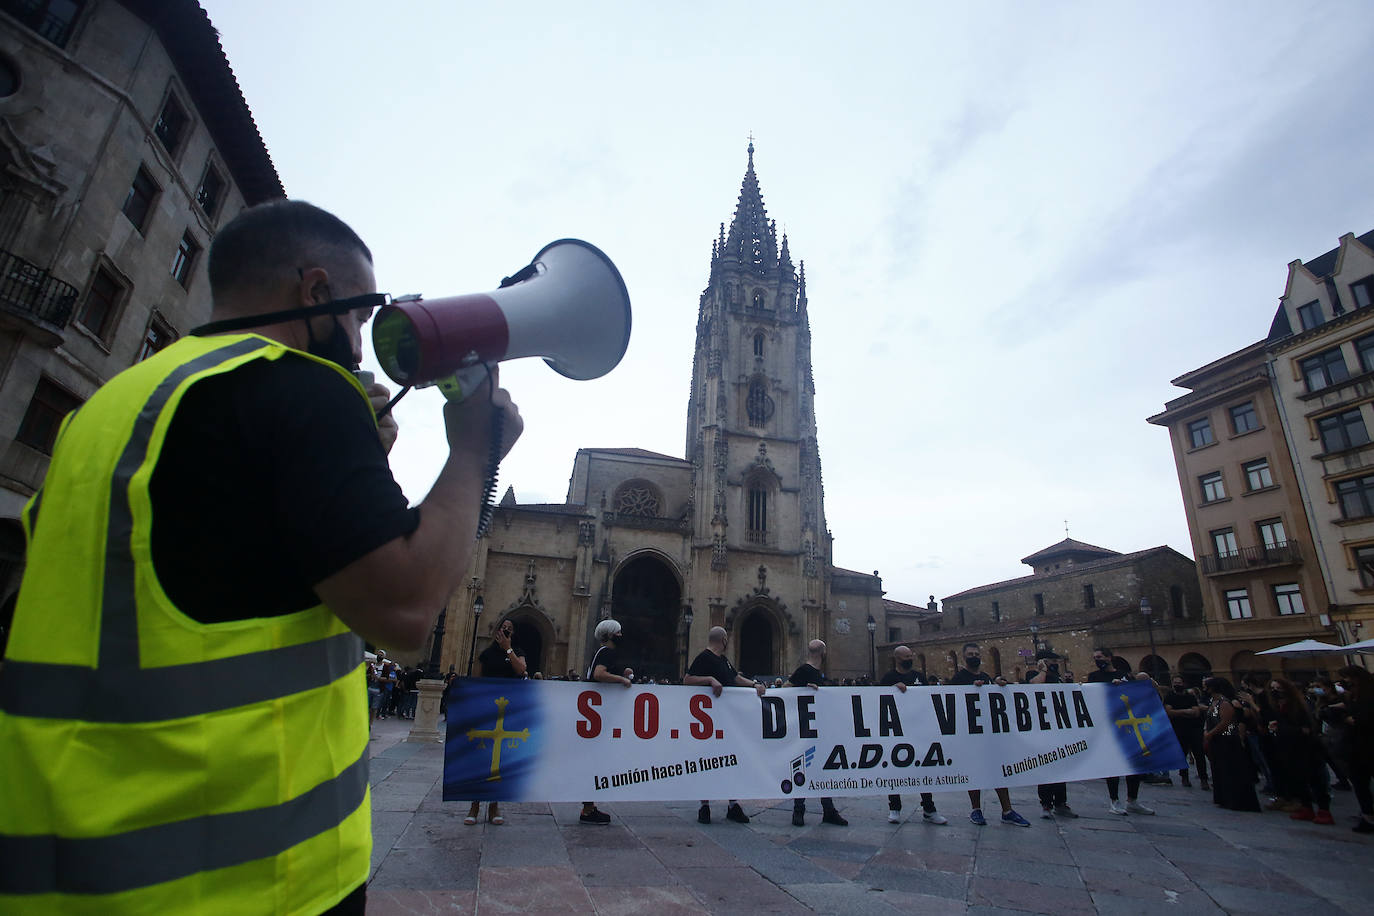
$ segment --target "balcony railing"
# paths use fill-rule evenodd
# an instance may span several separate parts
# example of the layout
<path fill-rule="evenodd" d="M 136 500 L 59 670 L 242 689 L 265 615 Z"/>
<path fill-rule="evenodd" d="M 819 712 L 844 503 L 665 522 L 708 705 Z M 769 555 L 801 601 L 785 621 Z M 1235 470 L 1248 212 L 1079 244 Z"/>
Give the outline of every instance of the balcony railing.
<path fill-rule="evenodd" d="M 64 47 L 71 35 L 75 19 L 80 10 L 81 3 L 65 3 L 59 5 L 60 9 L 57 13 L 51 11 L 50 4 L 37 0 L 0 0 L 0 9 L 14 17 L 41 36 L 59 47 Z"/>
<path fill-rule="evenodd" d="M 1248 547 L 1230 553 L 1207 555 L 1201 557 L 1202 572 L 1206 575 L 1217 575 L 1263 567 L 1287 565 L 1297 565 L 1303 563 L 1300 546 L 1296 541 L 1290 540 L 1284 543 L 1271 546 Z"/>
<path fill-rule="evenodd" d="M 70 321 L 79 293 L 74 287 L 51 276 L 49 272 L 0 248 L 0 307 L 11 313 L 60 331 Z"/>

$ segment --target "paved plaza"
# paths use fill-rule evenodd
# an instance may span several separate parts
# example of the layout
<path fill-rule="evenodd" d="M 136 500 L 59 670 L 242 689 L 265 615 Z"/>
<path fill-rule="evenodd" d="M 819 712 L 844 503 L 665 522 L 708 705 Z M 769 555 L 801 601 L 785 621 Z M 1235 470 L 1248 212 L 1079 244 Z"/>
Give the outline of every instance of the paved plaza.
<path fill-rule="evenodd" d="M 1351 833 L 1356 806 L 1350 792 L 1334 792 L 1335 827 L 1292 822 L 1285 813 L 1234 813 L 1213 807 L 1209 792 L 1179 787 L 1142 787 L 1141 800 L 1158 811 L 1158 816 L 1111 816 L 1102 780 L 1069 785 L 1069 804 L 1083 816 L 1073 821 L 1042 821 L 1033 788 L 1012 789 L 1013 805 L 1033 823 L 1029 830 L 998 824 L 995 794 L 984 792 L 987 827 L 970 824 L 965 792 L 935 795 L 949 826 L 923 824 L 917 796 L 905 796 L 902 824 L 887 824 L 885 797 L 837 800 L 849 827 L 821 825 L 819 804 L 811 803 L 805 828 L 792 828 L 790 800 L 743 801 L 749 825 L 726 822 L 724 799 L 713 801 L 711 826 L 697 824 L 697 802 L 606 804 L 614 820 L 609 826 L 580 825 L 578 804 L 502 804 L 505 826 L 463 826 L 466 804 L 442 802 L 440 746 L 407 743 L 410 722 L 392 719 L 374 725 L 372 769 L 374 845 L 369 914 L 496 913 L 698 914 L 709 913 L 1150 914 L 1360 914 L 1374 912 L 1374 838 Z"/>

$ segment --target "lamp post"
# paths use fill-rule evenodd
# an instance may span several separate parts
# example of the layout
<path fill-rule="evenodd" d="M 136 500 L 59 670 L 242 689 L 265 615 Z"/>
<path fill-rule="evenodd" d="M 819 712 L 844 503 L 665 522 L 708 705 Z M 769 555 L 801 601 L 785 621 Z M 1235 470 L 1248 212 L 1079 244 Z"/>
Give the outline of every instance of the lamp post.
<path fill-rule="evenodd" d="M 474 614 L 469 658 L 467 666 L 467 675 L 471 677 L 471 671 L 475 650 L 475 644 L 477 633 L 477 625 L 484 609 L 484 599 L 479 595 L 475 600 L 473 604 L 473 614 Z"/>
<path fill-rule="evenodd" d="M 438 616 L 433 634 L 431 654 L 423 675 L 424 679 L 437 679 L 441 676 L 440 671 L 442 642 L 445 631 L 445 625 L 447 606 L 444 606 Z"/>
<path fill-rule="evenodd" d="M 875 634 L 877 626 L 875 619 L 870 613 L 867 617 L 866 626 L 869 635 L 870 645 L 870 680 L 876 677 Z"/>
<path fill-rule="evenodd" d="M 693 610 L 690 603 L 684 603 L 681 616 L 682 624 L 681 628 L 682 632 L 682 661 L 681 666 L 683 675 L 685 678 L 687 663 L 687 657 L 689 648 L 688 643 L 694 616 Z"/>
<path fill-rule="evenodd" d="M 1037 623 L 1032 622 L 1029 626 L 1029 631 L 1032 638 L 1032 657 L 1037 655 L 1040 648 L 1040 643 L 1038 639 L 1039 627 Z"/>
<path fill-rule="evenodd" d="M 1152 680 L 1157 680 L 1158 662 L 1155 640 L 1153 633 L 1153 617 L 1151 604 L 1148 597 L 1142 596 L 1140 600 L 1140 611 L 1144 618 L 1149 638 L 1151 653 L 1149 674 Z"/>

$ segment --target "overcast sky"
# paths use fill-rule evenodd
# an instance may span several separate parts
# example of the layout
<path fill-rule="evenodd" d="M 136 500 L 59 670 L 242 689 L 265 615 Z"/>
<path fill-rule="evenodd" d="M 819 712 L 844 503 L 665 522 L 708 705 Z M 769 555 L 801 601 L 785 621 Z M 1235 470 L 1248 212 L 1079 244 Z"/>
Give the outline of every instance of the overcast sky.
<path fill-rule="evenodd" d="M 604 380 L 572 383 L 533 359 L 503 365 L 503 378 L 526 418 L 526 433 L 501 470 L 521 502 L 562 502 L 578 447 L 637 447 L 682 457 L 698 297 L 707 282 L 711 241 L 733 214 L 752 131 L 763 200 L 807 270 L 820 449 L 836 565 L 881 573 L 889 597 L 914 604 L 1031 571 L 1020 559 L 1069 535 L 1122 553 L 1165 544 L 1192 555 L 1167 432 L 1144 421 L 1180 393 L 1168 380 L 1265 336 L 1290 262 L 1334 249 L 1340 234 L 1374 229 L 1373 4 L 1339 3 L 549 3 L 204 0 L 289 195 L 324 206 L 350 222 L 373 248 L 381 291 L 439 296 L 490 289 L 555 237 L 582 237 L 607 251 L 622 272 L 633 300 L 634 332 L 625 361 Z M 391 461 L 410 499 L 422 500 L 445 456 L 438 392 L 412 393 L 397 410 L 403 433 Z"/>

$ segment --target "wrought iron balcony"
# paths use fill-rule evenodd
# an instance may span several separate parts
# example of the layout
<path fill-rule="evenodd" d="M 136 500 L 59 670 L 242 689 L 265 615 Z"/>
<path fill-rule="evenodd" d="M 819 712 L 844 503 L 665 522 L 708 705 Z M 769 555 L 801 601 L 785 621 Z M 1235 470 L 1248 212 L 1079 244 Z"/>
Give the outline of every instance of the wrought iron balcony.
<path fill-rule="evenodd" d="M 42 0 L 0 0 L 0 9 L 12 16 L 41 36 L 59 47 L 65 47 L 70 36 L 76 16 L 80 9 L 80 4 L 64 3 L 58 5 L 59 9 L 56 13 L 51 10 L 53 5 Z"/>
<path fill-rule="evenodd" d="M 1303 561 L 1299 542 L 1290 540 L 1283 543 L 1270 546 L 1248 547 L 1230 553 L 1205 555 L 1200 558 L 1203 574 L 1211 576 L 1258 568 L 1288 565 L 1300 565 Z"/>
<path fill-rule="evenodd" d="M 78 291 L 70 285 L 51 276 L 49 272 L 7 251 L 0 249 L 0 307 L 6 312 L 24 319 L 50 334 L 57 334 L 57 341 L 49 341 L 54 345 L 61 340 L 60 333 L 70 320 L 78 297 Z"/>

